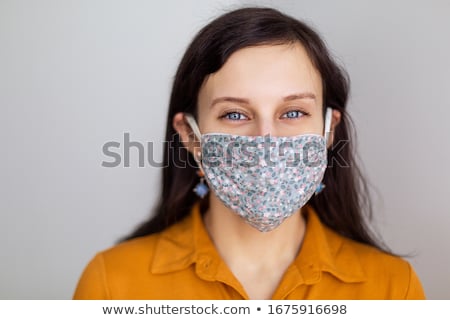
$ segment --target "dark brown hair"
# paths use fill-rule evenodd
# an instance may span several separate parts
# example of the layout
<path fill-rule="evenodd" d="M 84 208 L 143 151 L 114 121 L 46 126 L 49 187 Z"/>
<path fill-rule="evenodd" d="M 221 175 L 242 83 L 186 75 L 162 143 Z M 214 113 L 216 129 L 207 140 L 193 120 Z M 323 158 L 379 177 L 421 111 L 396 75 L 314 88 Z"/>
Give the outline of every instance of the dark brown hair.
<path fill-rule="evenodd" d="M 355 161 L 351 140 L 352 136 L 351 125 L 346 109 L 349 92 L 349 80 L 347 74 L 334 61 L 324 43 L 316 32 L 304 23 L 271 8 L 242 8 L 222 15 L 201 29 L 190 44 L 179 65 L 173 84 L 166 126 L 166 143 L 164 157 L 165 166 L 163 170 L 161 195 L 152 217 L 124 240 L 159 232 L 188 215 L 194 203 L 199 200 L 192 191 L 198 180 L 194 160 L 181 143 L 172 125 L 173 116 L 180 111 L 196 115 L 198 94 L 205 77 L 218 71 L 232 54 L 242 48 L 267 44 L 281 44 L 300 43 L 306 50 L 313 64 L 321 74 L 323 89 L 324 113 L 327 106 L 340 111 L 342 118 L 334 133 L 335 147 L 330 148 L 328 154 L 328 165 L 323 181 L 326 187 L 322 192 L 310 199 L 308 203 L 316 210 L 322 222 L 342 235 L 362 243 L 368 244 L 383 250 L 383 246 L 378 241 L 366 223 L 371 216 L 371 205 L 366 183 Z M 203 206 L 209 205 L 204 201 Z"/>

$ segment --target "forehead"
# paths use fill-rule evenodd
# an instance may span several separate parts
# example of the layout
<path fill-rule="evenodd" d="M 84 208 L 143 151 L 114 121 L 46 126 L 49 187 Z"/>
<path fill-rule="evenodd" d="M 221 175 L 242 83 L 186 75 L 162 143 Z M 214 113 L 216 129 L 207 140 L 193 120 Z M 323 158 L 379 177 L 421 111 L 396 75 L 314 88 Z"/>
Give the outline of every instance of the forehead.
<path fill-rule="evenodd" d="M 218 96 L 225 95 L 234 95 L 249 98 L 254 98 L 268 96 L 285 96 L 293 93 L 307 91 L 312 92 L 321 100 L 322 92 L 321 76 L 313 64 L 303 46 L 299 42 L 290 44 L 257 46 L 244 48 L 234 52 L 222 67 L 215 73 L 208 76 L 205 80 L 199 92 L 199 102 L 206 99 L 213 99 Z"/>

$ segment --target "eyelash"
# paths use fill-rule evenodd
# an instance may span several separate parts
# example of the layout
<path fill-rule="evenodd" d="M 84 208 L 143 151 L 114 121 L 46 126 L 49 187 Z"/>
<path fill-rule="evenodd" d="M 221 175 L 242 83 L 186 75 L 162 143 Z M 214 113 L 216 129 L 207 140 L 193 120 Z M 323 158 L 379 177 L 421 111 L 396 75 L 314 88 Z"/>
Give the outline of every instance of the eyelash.
<path fill-rule="evenodd" d="M 297 119 L 306 115 L 308 115 L 308 114 L 300 110 L 290 110 L 283 114 L 282 118 L 285 119 Z M 286 116 L 284 116 L 290 113 L 293 113 L 294 112 L 298 114 L 303 114 L 300 116 L 294 117 L 294 118 Z"/>
<path fill-rule="evenodd" d="M 284 119 L 296 119 L 300 118 L 304 116 L 308 116 L 309 114 L 301 110 L 289 110 L 283 114 L 281 118 Z M 239 117 L 243 116 L 248 118 L 248 116 L 244 113 L 240 111 L 229 111 L 219 117 L 222 119 L 224 119 L 232 121 L 241 121 L 246 119 L 233 119 L 229 118 L 230 115 L 237 114 L 239 115 Z M 293 113 L 291 112 L 295 112 L 298 114 L 303 114 L 300 116 L 295 117 L 291 117 L 285 116 L 289 113 Z"/>
<path fill-rule="evenodd" d="M 234 121 L 240 121 L 245 119 L 233 119 L 229 118 L 229 116 L 235 114 L 239 115 L 239 117 L 244 116 L 248 118 L 249 117 L 242 112 L 238 111 L 231 111 L 227 112 L 219 118 L 224 119 Z"/>

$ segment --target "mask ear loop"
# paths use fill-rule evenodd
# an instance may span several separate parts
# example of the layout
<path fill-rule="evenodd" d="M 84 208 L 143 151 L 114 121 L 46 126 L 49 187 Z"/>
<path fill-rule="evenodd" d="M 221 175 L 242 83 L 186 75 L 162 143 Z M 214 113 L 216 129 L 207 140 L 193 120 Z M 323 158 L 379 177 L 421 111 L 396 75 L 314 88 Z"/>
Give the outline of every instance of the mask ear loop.
<path fill-rule="evenodd" d="M 201 153 L 200 153 L 196 156 L 194 156 L 195 161 L 196 161 L 199 168 L 200 169 L 196 172 L 200 179 L 200 182 L 197 184 L 193 190 L 197 195 L 198 196 L 203 199 L 208 193 L 209 189 L 206 183 L 205 184 L 204 172 L 201 163 Z M 191 128 L 195 136 L 201 141 L 201 134 L 198 126 L 195 119 L 194 118 L 191 114 L 187 113 L 184 114 L 186 120 Z"/>
<path fill-rule="evenodd" d="M 184 113 L 184 116 L 186 120 L 190 126 L 194 133 L 196 137 L 200 140 L 201 138 L 201 134 L 198 126 L 196 122 L 196 121 L 192 115 L 188 113 Z"/>
<path fill-rule="evenodd" d="M 185 120 L 187 121 L 193 132 L 199 141 L 201 141 L 201 133 L 198 126 L 196 121 L 192 115 L 188 113 L 184 113 Z M 200 153 L 195 156 L 194 157 L 200 169 L 201 167 L 201 153 Z"/>
<path fill-rule="evenodd" d="M 328 145 L 328 142 L 330 137 L 331 129 L 331 125 L 332 111 L 333 109 L 329 107 L 327 107 L 325 118 L 324 133 L 324 134 L 326 145 Z"/>
<path fill-rule="evenodd" d="M 331 131 L 331 124 L 332 112 L 332 108 L 328 107 L 327 108 L 325 117 L 324 132 L 325 142 L 325 146 L 329 145 L 328 144 L 329 139 Z M 322 182 L 320 182 L 315 191 L 315 195 L 319 194 L 325 187 L 325 184 Z"/>

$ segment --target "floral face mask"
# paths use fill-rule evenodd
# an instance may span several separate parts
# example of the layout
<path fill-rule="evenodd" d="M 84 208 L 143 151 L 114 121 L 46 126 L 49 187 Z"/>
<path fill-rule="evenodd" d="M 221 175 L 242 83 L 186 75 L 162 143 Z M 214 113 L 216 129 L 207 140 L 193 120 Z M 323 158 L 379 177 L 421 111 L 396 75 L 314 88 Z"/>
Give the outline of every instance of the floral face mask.
<path fill-rule="evenodd" d="M 217 197 L 229 208 L 261 232 L 271 231 L 302 207 L 312 196 L 321 184 L 327 164 L 327 158 L 326 137 L 315 134 L 306 134 L 284 137 L 260 136 L 245 136 L 217 133 L 210 133 L 201 135 L 197 125 L 192 116 L 187 114 L 186 119 L 201 142 L 202 155 L 199 164 L 204 173 L 207 183 Z M 325 124 L 325 134 L 330 130 L 331 108 L 327 108 Z"/>

